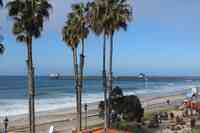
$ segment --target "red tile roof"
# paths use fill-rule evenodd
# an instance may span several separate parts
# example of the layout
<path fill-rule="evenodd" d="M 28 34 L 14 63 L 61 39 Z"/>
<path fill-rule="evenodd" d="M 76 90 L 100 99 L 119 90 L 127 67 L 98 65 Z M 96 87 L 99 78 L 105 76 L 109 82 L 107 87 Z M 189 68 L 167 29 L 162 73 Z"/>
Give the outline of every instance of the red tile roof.
<path fill-rule="evenodd" d="M 114 129 L 107 129 L 108 131 L 106 132 L 111 133 L 129 133 L 131 132 L 125 131 L 121 131 Z M 104 133 L 104 128 L 94 128 L 90 131 L 93 133 Z M 85 130 L 83 130 L 82 133 L 87 133 L 87 131 Z"/>

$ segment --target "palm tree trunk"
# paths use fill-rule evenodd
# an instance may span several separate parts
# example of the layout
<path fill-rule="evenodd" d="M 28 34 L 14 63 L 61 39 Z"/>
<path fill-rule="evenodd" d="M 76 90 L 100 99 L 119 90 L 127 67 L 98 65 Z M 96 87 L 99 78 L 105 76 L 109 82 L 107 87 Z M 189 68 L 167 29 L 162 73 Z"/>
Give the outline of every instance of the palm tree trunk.
<path fill-rule="evenodd" d="M 80 84 L 79 83 L 80 87 L 79 85 L 80 88 L 79 93 L 80 95 L 79 98 L 80 96 L 79 101 L 80 99 L 79 103 L 81 105 L 79 105 L 81 110 L 80 111 L 80 127 L 82 130 L 82 97 L 83 83 L 83 76 L 84 64 L 85 60 L 83 59 L 85 59 L 84 52 L 84 39 L 80 40 L 82 41 L 81 46 L 83 47 L 81 47 L 80 62 L 80 79 L 79 77 L 80 82 L 79 80 Z"/>
<path fill-rule="evenodd" d="M 108 114 L 107 110 L 108 112 L 107 105 L 107 87 L 106 72 L 106 35 L 104 32 L 104 36 L 103 49 L 103 64 L 102 68 L 103 66 L 102 77 L 103 81 L 104 95 L 104 132 L 107 133 L 108 123 Z"/>
<path fill-rule="evenodd" d="M 0 6 L 3 6 L 3 0 L 0 0 Z"/>
<path fill-rule="evenodd" d="M 28 56 L 27 62 L 28 72 L 28 88 L 29 104 L 29 131 L 31 133 L 35 133 L 35 102 L 34 104 L 35 100 L 35 92 L 34 77 L 34 71 L 32 57 L 32 39 L 31 37 L 27 37 L 27 48 L 28 54 L 27 52 Z"/>
<path fill-rule="evenodd" d="M 81 110 L 80 107 L 80 88 L 79 83 L 78 72 L 79 74 L 78 69 L 77 54 L 77 48 L 72 48 L 73 53 L 73 57 L 74 71 L 75 86 L 76 94 L 76 102 L 77 116 L 77 132 L 79 133 L 81 130 L 80 111 Z"/>
<path fill-rule="evenodd" d="M 112 71 L 112 67 L 113 59 L 112 61 L 113 57 L 113 32 L 110 36 L 110 49 L 109 64 L 109 69 L 108 84 L 108 94 L 109 92 L 108 104 L 109 108 L 108 106 L 108 115 L 109 113 L 108 121 L 108 125 L 109 129 L 111 125 L 111 117 L 112 105 L 111 107 L 112 100 L 111 102 L 112 99 L 111 98 L 112 84 L 112 78 L 113 80 Z"/>

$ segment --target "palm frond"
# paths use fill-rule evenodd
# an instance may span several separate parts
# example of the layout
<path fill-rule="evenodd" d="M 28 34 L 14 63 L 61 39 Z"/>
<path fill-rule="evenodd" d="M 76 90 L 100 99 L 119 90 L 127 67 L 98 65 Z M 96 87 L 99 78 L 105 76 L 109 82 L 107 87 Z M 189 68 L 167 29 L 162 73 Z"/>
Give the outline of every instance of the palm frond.
<path fill-rule="evenodd" d="M 0 45 L 0 54 L 3 54 L 5 50 L 5 48 L 3 44 L 1 42 Z"/>
<path fill-rule="evenodd" d="M 107 34 L 105 35 L 110 35 L 116 30 L 122 29 L 126 30 L 128 25 L 128 22 L 132 20 L 132 10 L 130 6 L 130 4 L 128 4 L 128 0 L 94 0 L 93 2 L 89 3 L 89 8 L 88 15 L 90 26 L 90 27 L 95 34 L 99 35 L 102 33 Z"/>
<path fill-rule="evenodd" d="M 72 5 L 72 11 L 68 14 L 68 18 L 66 22 L 65 21 L 65 26 L 64 26 L 62 31 L 63 39 L 67 44 L 69 46 L 72 48 L 73 48 L 77 47 L 81 39 L 83 39 L 87 37 L 89 33 L 88 24 L 87 26 L 86 17 L 86 12 L 87 10 L 85 4 L 81 3 L 80 4 L 76 4 Z"/>
<path fill-rule="evenodd" d="M 7 3 L 6 7 L 8 8 L 8 12 L 9 16 L 16 16 L 20 13 L 22 13 L 25 8 L 25 2 L 24 2 L 20 0 L 13 0 L 15 1 L 11 1 Z"/>
<path fill-rule="evenodd" d="M 21 39 L 21 35 L 25 36 L 29 36 L 37 38 L 40 37 L 43 29 L 44 22 L 46 18 L 49 18 L 49 11 L 52 7 L 50 3 L 49 4 L 47 0 L 26 1 L 24 0 L 15 0 L 8 2 L 8 3 L 6 7 L 8 8 L 8 12 L 9 16 L 13 18 L 13 34 L 16 35 L 16 39 L 22 41 L 24 41 L 24 39 Z"/>
<path fill-rule="evenodd" d="M 0 6 L 3 6 L 3 0 L 0 0 Z"/>
<path fill-rule="evenodd" d="M 24 30 L 23 24 L 22 24 L 20 19 L 15 18 L 14 25 L 13 23 L 12 31 L 14 35 L 17 35 L 23 32 Z"/>
<path fill-rule="evenodd" d="M 23 35 L 18 35 L 16 38 L 17 41 L 20 42 L 26 42 L 26 37 Z"/>

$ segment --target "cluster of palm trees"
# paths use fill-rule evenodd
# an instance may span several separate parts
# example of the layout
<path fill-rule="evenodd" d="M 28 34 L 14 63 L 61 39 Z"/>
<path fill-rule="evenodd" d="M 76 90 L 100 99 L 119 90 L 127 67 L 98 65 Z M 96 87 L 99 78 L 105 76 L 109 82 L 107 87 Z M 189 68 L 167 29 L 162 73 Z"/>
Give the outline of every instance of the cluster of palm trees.
<path fill-rule="evenodd" d="M 81 101 L 81 92 L 83 88 L 82 83 L 83 77 L 84 55 L 84 39 L 87 38 L 89 31 L 94 32 L 97 36 L 103 35 L 104 40 L 103 47 L 103 73 L 102 71 L 103 79 L 103 85 L 105 90 L 104 95 L 104 100 L 107 101 L 105 105 L 105 129 L 110 126 L 110 115 L 111 109 L 110 105 L 111 101 L 110 94 L 112 90 L 112 70 L 113 48 L 113 41 L 114 33 L 121 28 L 125 30 L 127 29 L 128 22 L 131 20 L 132 14 L 132 10 L 127 0 L 95 0 L 86 4 L 82 3 L 73 5 L 72 8 L 72 12 L 69 13 L 68 18 L 62 31 L 63 35 L 63 39 L 66 43 L 72 50 L 73 56 L 74 72 L 76 84 L 75 88 L 77 93 L 77 110 L 78 114 L 77 116 L 78 126 L 77 124 L 78 133 L 81 129 Z M 109 64 L 108 77 L 106 74 L 106 40 L 108 37 L 110 40 L 110 46 Z M 77 54 L 77 50 L 79 42 L 81 42 L 81 46 L 80 63 L 78 64 Z M 109 81 L 107 83 L 107 76 Z"/>
<path fill-rule="evenodd" d="M 79 3 L 81 4 L 76 4 L 72 5 L 72 13 L 71 11 L 68 15 L 68 19 L 65 24 L 62 31 L 63 39 L 66 43 L 72 50 L 73 56 L 74 72 L 75 84 L 76 96 L 76 100 L 77 106 L 76 104 L 78 114 L 77 115 L 77 128 L 80 132 L 82 125 L 82 104 L 82 100 L 81 96 L 83 87 L 83 79 L 84 59 L 84 51 L 85 53 L 84 46 L 84 41 L 87 37 L 89 33 L 89 30 L 87 25 L 86 14 L 86 10 L 84 3 Z M 81 46 L 80 61 L 78 64 L 78 54 L 77 52 L 78 44 L 81 43 Z"/>
<path fill-rule="evenodd" d="M 0 55 L 4 53 L 5 49 L 3 44 L 1 42 L 3 37 L 2 36 L 1 34 L 0 37 Z M 4 6 L 3 5 L 3 1 L 1 0 L 0 1 L 0 7 Z"/>
<path fill-rule="evenodd" d="M 89 32 L 93 32 L 98 36 L 103 36 L 103 61 L 102 72 L 104 92 L 105 108 L 105 130 L 110 126 L 110 115 L 111 109 L 110 105 L 111 101 L 110 94 L 112 90 L 112 71 L 113 45 L 114 35 L 117 30 L 122 29 L 126 30 L 128 23 L 132 17 L 132 10 L 130 4 L 128 0 L 96 0 L 86 3 L 80 3 L 72 5 L 72 11 L 68 15 L 67 20 L 62 30 L 62 38 L 65 43 L 71 48 L 73 55 L 74 75 L 76 95 L 77 124 L 77 132 L 80 132 L 82 129 L 82 96 L 84 71 L 85 53 L 85 40 L 88 36 Z M 40 37 L 43 29 L 45 19 L 49 19 L 48 18 L 50 14 L 49 11 L 52 7 L 48 0 L 14 0 L 8 2 L 6 6 L 8 9 L 8 14 L 13 20 L 13 26 L 12 31 L 15 36 L 17 41 L 25 43 L 27 48 L 28 87 L 29 103 L 29 119 L 30 133 L 35 133 L 35 105 L 34 101 L 35 97 L 35 87 L 34 76 L 35 78 L 32 56 L 32 39 Z M 110 40 L 109 51 L 109 68 L 106 72 L 106 48 L 107 48 L 106 44 L 108 38 Z M 0 46 L 0 53 L 4 48 Z M 80 54 L 77 52 L 80 45 Z M 0 0 L 0 4 L 2 1 Z"/>

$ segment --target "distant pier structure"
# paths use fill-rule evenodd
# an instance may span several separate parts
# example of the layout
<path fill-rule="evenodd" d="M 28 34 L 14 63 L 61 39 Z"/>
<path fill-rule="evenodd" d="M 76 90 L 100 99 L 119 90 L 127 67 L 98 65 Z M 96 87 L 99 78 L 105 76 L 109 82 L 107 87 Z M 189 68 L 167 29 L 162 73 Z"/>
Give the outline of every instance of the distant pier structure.
<path fill-rule="evenodd" d="M 58 73 L 51 73 L 50 75 L 49 73 L 49 78 L 52 79 L 60 79 L 61 77 L 62 76 Z"/>
<path fill-rule="evenodd" d="M 148 77 L 145 75 L 147 74 L 141 73 L 138 75 L 139 78 L 144 80 L 144 87 L 145 89 L 148 88 Z"/>

